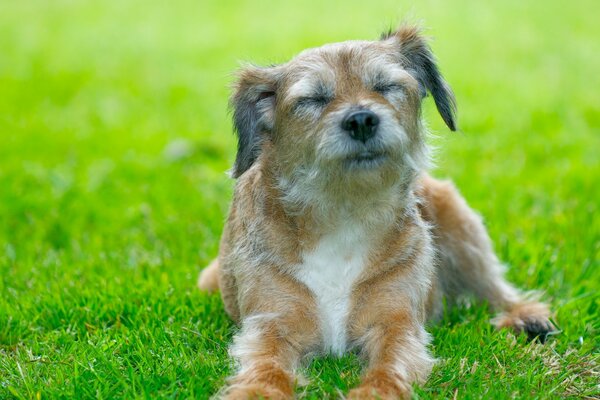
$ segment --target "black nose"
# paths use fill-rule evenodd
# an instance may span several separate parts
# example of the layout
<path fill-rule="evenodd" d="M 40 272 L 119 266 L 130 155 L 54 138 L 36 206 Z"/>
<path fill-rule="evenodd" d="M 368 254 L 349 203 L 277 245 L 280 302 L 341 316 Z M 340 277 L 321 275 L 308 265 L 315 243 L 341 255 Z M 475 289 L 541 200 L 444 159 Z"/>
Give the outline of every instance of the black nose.
<path fill-rule="evenodd" d="M 342 122 L 342 129 L 348 131 L 350 136 L 355 140 L 359 140 L 364 143 L 369 139 L 374 136 L 379 123 L 379 119 L 376 114 L 370 111 L 361 110 L 353 112 L 346 116 Z"/>

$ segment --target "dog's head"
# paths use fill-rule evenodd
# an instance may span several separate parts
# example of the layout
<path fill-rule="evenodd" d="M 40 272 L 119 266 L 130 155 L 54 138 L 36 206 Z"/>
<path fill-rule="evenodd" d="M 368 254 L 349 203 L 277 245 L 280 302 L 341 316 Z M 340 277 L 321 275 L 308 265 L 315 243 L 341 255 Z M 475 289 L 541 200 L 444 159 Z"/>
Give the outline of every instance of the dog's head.
<path fill-rule="evenodd" d="M 287 63 L 264 68 L 249 66 L 241 70 L 232 99 L 235 129 L 238 136 L 238 150 L 233 172 L 234 177 L 239 177 L 261 157 L 274 165 L 280 180 L 289 186 L 311 182 L 312 187 L 339 189 L 357 184 L 364 186 L 386 185 L 420 169 L 426 158 L 426 152 L 420 114 L 422 99 L 430 92 L 446 125 L 452 130 L 456 129 L 454 96 L 439 71 L 430 49 L 418 28 L 405 26 L 396 31 L 385 34 L 377 41 L 349 41 L 306 50 Z"/>

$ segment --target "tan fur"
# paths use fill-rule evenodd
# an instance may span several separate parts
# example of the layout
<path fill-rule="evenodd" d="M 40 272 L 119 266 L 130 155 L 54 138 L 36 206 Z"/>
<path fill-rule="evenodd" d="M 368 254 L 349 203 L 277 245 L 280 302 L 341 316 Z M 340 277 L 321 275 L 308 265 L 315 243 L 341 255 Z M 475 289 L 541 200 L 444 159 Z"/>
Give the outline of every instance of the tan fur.
<path fill-rule="evenodd" d="M 471 210 L 451 183 L 436 180 L 427 175 L 427 149 L 420 114 L 420 93 L 430 91 L 447 126 L 455 130 L 454 103 L 451 91 L 439 73 L 427 45 L 415 27 L 406 27 L 375 42 L 344 42 L 306 51 L 288 63 L 267 68 L 248 67 L 241 72 L 232 100 L 234 120 L 240 141 L 233 174 L 237 179 L 233 201 L 222 239 L 218 258 L 199 275 L 198 286 L 210 292 L 220 288 L 227 313 L 242 326 L 230 350 L 240 369 L 218 396 L 229 399 L 267 398 L 280 399 L 292 398 L 297 369 L 310 355 L 358 348 L 368 364 L 361 385 L 347 394 L 351 399 L 410 398 L 412 382 L 425 382 L 433 365 L 425 323 L 439 316 L 443 297 L 453 300 L 470 293 L 503 313 L 493 321 L 497 326 L 544 337 L 552 328 L 547 307 L 524 296 L 503 278 L 503 271 L 479 216 Z M 360 144 L 340 128 L 340 121 L 354 110 L 372 110 L 380 119 L 375 138 Z M 355 151 L 369 152 L 376 161 L 361 161 Z"/>
<path fill-rule="evenodd" d="M 205 291 L 209 292 L 213 292 L 219 289 L 218 277 L 219 273 L 219 266 L 218 259 L 215 259 L 205 268 L 199 276 L 197 284 L 199 288 Z"/>

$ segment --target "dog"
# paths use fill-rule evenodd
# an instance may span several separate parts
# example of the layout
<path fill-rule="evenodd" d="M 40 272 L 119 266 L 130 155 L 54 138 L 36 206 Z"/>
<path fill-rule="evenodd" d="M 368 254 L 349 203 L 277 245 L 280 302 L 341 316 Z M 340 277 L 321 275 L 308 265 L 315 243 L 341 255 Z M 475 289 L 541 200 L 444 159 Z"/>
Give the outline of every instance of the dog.
<path fill-rule="evenodd" d="M 503 278 L 503 269 L 480 217 L 468 205 L 451 183 L 434 179 L 426 173 L 430 159 L 420 103 L 429 94 L 450 131 L 457 130 L 455 99 L 419 26 L 405 24 L 374 41 L 348 41 L 306 50 L 287 63 L 265 67 L 247 66 L 240 70 L 231 100 L 238 147 L 232 174 L 236 181 L 232 204 L 222 237 L 218 258 L 199 275 L 199 288 L 210 291 L 220 289 L 226 311 L 241 327 L 229 351 L 239 364 L 238 372 L 216 396 L 228 399 L 292 399 L 301 361 L 324 352 L 337 355 L 356 349 L 365 359 L 366 369 L 360 385 L 348 392 L 347 399 L 410 399 L 412 383 L 425 381 L 435 362 L 427 347 L 431 338 L 423 326 L 441 315 L 443 298 L 451 303 L 468 293 L 501 313 L 492 321 L 497 328 L 508 327 L 542 341 L 554 328 L 548 307 L 518 290 Z"/>

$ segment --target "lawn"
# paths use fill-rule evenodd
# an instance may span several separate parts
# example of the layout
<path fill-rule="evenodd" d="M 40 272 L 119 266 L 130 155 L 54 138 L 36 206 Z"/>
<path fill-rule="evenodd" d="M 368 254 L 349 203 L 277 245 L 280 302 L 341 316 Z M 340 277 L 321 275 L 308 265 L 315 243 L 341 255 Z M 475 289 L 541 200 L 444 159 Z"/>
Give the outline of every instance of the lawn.
<path fill-rule="evenodd" d="M 424 108 L 438 149 L 435 176 L 453 178 L 471 205 L 483 214 L 501 258 L 510 266 L 508 276 L 521 287 L 542 289 L 562 332 L 543 346 L 490 329 L 490 314 L 483 305 L 448 311 L 440 325 L 429 327 L 434 339 L 431 349 L 439 361 L 428 382 L 414 391 L 417 398 L 599 398 L 600 390 L 600 28 L 596 0 L 503 1 L 429 0 L 408 3 L 395 0 L 263 2 L 174 0 L 169 2 L 119 1 L 0 1 L 0 398 L 209 398 L 233 371 L 226 349 L 236 329 L 224 312 L 219 296 L 200 293 L 194 285 L 198 273 L 215 255 L 234 183 L 224 175 L 233 160 L 235 143 L 227 110 L 228 85 L 240 59 L 268 63 L 284 61 L 304 48 L 333 41 L 374 38 L 405 16 L 425 23 L 445 74 L 458 98 L 460 133 L 448 132 L 428 99 Z M 308 384 L 296 390 L 301 399 L 337 398 L 360 380 L 360 359 L 352 357 L 319 359 L 307 367 Z"/>

